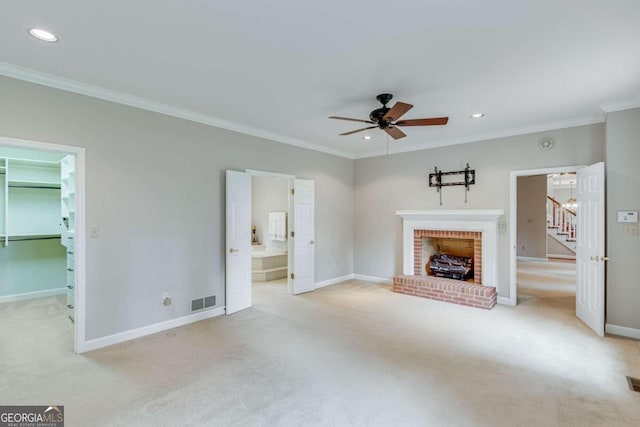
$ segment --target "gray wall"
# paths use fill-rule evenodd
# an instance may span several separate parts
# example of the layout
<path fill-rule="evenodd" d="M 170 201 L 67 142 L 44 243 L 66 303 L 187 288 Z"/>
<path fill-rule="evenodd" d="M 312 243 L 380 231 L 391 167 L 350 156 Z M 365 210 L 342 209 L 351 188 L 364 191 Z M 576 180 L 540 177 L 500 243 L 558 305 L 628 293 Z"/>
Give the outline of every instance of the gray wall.
<path fill-rule="evenodd" d="M 547 254 L 547 234 L 546 213 L 547 191 L 547 175 L 517 177 L 517 256 L 540 258 L 546 258 Z"/>
<path fill-rule="evenodd" d="M 267 238 L 269 212 L 288 212 L 289 208 L 288 185 L 288 179 L 279 177 L 270 177 L 254 176 L 252 179 L 252 224 L 257 227 L 257 235 L 260 243 L 266 247 L 272 247 L 276 248 L 287 249 L 288 241 L 273 241 Z"/>
<path fill-rule="evenodd" d="M 617 222 L 617 210 L 640 210 L 640 119 L 640 108 L 608 114 L 606 128 L 607 143 L 606 147 L 607 201 L 607 255 L 610 259 L 607 265 L 607 323 L 631 328 L 640 329 L 640 310 L 638 306 L 640 299 L 640 281 L 638 277 L 637 265 L 640 258 L 640 237 L 623 235 L 623 225 Z"/>
<path fill-rule="evenodd" d="M 353 161 L 216 128 L 12 79 L 0 76 L 0 136 L 87 147 L 87 226 L 100 226 L 100 237 L 87 240 L 87 338 L 92 339 L 187 315 L 190 298 L 216 294 L 220 305 L 224 302 L 224 171 L 228 169 L 242 170 L 248 168 L 291 174 L 316 181 L 316 237 L 315 260 L 316 282 L 353 273 Z M 161 303 L 164 290 L 170 292 L 174 303 L 166 308 Z"/>
<path fill-rule="evenodd" d="M 467 144 L 365 159 L 355 160 L 355 246 L 354 267 L 357 274 L 388 278 L 402 272 L 402 219 L 394 214 L 395 209 L 504 209 L 508 219 L 509 211 L 509 171 L 594 163 L 604 159 L 604 124 L 597 124 Z M 468 161 L 476 171 L 477 184 L 470 191 L 468 204 L 464 205 L 464 187 L 452 187 L 443 189 L 443 206 L 439 206 L 438 193 L 427 185 L 427 176 L 436 166 L 445 171 L 463 169 Z M 509 295 L 508 259 L 509 253 L 508 225 L 500 231 L 499 244 L 499 295 L 505 298 Z M 536 144 L 544 136 L 554 137 L 556 144 L 552 150 L 542 152 Z"/>

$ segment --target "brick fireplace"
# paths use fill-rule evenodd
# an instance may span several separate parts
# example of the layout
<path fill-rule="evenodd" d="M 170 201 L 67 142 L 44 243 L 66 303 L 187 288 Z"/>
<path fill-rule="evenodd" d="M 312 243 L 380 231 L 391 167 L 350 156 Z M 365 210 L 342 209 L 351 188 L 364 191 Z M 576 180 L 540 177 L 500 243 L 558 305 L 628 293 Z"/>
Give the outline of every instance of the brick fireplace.
<path fill-rule="evenodd" d="M 432 211 L 395 211 L 403 220 L 403 275 L 394 277 L 393 291 L 458 304 L 490 309 L 495 305 L 497 300 L 498 248 L 498 219 L 505 214 L 503 210 L 434 210 Z M 473 279 L 466 281 L 456 280 L 429 275 L 429 270 L 426 266 L 430 255 L 444 252 L 450 255 L 473 258 Z"/>

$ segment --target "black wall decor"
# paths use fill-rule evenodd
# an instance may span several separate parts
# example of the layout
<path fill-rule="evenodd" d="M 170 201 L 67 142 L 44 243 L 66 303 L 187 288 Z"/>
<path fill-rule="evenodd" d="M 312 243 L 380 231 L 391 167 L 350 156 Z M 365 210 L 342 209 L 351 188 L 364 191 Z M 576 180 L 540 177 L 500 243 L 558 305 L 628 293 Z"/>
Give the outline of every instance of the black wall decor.
<path fill-rule="evenodd" d="M 475 170 L 471 169 L 468 163 L 463 171 L 457 171 L 443 172 L 436 167 L 435 168 L 435 172 L 429 174 L 429 187 L 436 187 L 438 192 L 440 193 L 440 205 L 442 205 L 442 187 L 449 186 L 465 186 L 465 203 L 467 203 L 467 194 L 469 190 L 469 186 L 475 184 Z M 443 176 L 449 176 L 452 175 L 463 175 L 463 180 L 451 182 L 443 182 Z"/>

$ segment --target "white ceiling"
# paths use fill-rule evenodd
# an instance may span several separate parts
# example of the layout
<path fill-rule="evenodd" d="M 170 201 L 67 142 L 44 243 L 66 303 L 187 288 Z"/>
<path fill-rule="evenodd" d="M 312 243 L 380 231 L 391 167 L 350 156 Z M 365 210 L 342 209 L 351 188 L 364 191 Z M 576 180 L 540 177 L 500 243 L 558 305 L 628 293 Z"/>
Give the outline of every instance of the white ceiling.
<path fill-rule="evenodd" d="M 152 109 L 355 158 L 385 153 L 386 134 L 378 129 L 371 131 L 372 141 L 363 141 L 360 134 L 340 138 L 339 133 L 359 128 L 359 124 L 329 120 L 330 114 L 364 119 L 378 105 L 374 97 L 381 92 L 392 92 L 397 100 L 416 105 L 403 119 L 449 115 L 447 127 L 405 128 L 408 138 L 389 142 L 391 153 L 602 121 L 604 111 L 640 105 L 640 2 L 636 0 L 482 0 L 399 0 L 393 1 L 367 0 L 306 2 L 297 0 L 236 0 L 232 1 L 114 0 L 99 2 L 80 0 L 34 0 L 4 2 L 0 20 L 0 72 L 121 101 L 146 106 Z M 27 28 L 42 27 L 58 35 L 60 42 L 49 45 L 29 37 Z M 14 65 L 119 93 L 105 91 L 33 73 Z M 475 121 L 468 116 L 479 110 L 487 116 Z"/>

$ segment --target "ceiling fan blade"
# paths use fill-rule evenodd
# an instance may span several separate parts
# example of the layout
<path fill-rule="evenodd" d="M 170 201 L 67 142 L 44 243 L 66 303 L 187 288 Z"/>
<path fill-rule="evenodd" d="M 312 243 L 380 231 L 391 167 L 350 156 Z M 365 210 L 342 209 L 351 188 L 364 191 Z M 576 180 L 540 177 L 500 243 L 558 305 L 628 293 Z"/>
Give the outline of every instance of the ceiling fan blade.
<path fill-rule="evenodd" d="M 409 104 L 398 102 L 384 115 L 383 120 L 386 121 L 396 121 L 414 106 Z"/>
<path fill-rule="evenodd" d="M 348 121 L 360 122 L 365 123 L 374 124 L 374 122 L 367 120 L 356 119 L 343 117 L 333 116 L 328 117 L 331 119 L 345 120 Z"/>
<path fill-rule="evenodd" d="M 398 128 L 396 127 L 390 127 L 388 128 L 384 128 L 383 130 L 389 135 L 396 140 L 408 136 Z"/>
<path fill-rule="evenodd" d="M 440 117 L 438 118 L 428 118 L 418 119 L 402 120 L 398 121 L 393 125 L 400 126 L 427 126 L 446 125 L 448 122 L 448 117 Z"/>
<path fill-rule="evenodd" d="M 340 136 L 344 136 L 349 135 L 363 131 L 371 129 L 377 128 L 377 126 L 369 126 L 371 127 L 367 127 L 344 133 L 340 134 Z"/>

